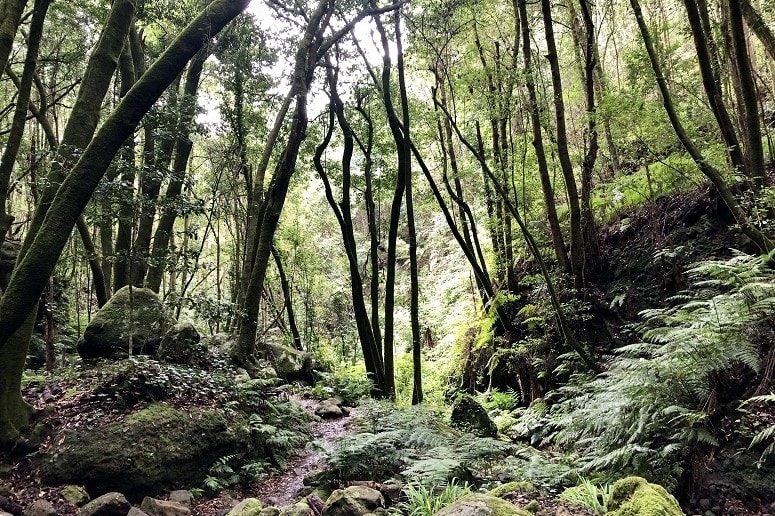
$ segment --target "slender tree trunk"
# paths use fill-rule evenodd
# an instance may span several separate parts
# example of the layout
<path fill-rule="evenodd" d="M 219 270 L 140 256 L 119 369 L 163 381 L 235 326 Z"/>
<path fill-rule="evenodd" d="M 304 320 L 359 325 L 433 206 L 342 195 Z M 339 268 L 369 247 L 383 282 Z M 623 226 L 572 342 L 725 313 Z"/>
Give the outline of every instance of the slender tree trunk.
<path fill-rule="evenodd" d="M 751 30 L 759 39 L 772 60 L 775 60 L 775 36 L 770 28 L 764 20 L 761 15 L 751 4 L 750 0 L 740 0 L 740 7 L 746 23 Z"/>
<path fill-rule="evenodd" d="M 142 118 L 185 65 L 204 44 L 247 6 L 248 0 L 214 0 L 174 41 L 108 117 L 65 178 L 45 213 L 45 219 L 37 224 L 39 230 L 29 233 L 24 247 L 26 251 L 20 259 L 9 284 L 0 301 L 0 442 L 5 446 L 16 439 L 28 422 L 32 411 L 20 396 L 21 379 L 37 303 L 77 220 L 122 144 L 134 131 Z M 118 41 L 123 42 L 124 33 Z"/>
<path fill-rule="evenodd" d="M 529 21 L 527 15 L 526 0 L 519 0 L 518 10 L 521 22 L 525 83 L 528 94 L 528 101 L 533 137 L 532 141 L 536 156 L 547 218 L 556 259 L 561 269 L 567 273 L 573 272 L 568 258 L 568 252 L 562 234 L 556 209 L 555 193 L 550 178 L 543 138 L 532 62 L 531 39 Z"/>
<path fill-rule="evenodd" d="M 18 95 L 10 130 L 0 161 L 0 202 L 2 210 L 0 214 L 0 247 L 15 217 L 8 210 L 9 187 L 15 164 L 24 135 L 27 115 L 40 45 L 42 39 L 44 22 L 51 0 L 36 0 L 27 40 L 27 48 L 23 71 L 18 87 Z M 4 26 L 9 20 L 5 20 L 0 26 L 0 32 Z"/>
<path fill-rule="evenodd" d="M 274 236 L 285 201 L 291 177 L 294 171 L 301 143 L 305 139 L 308 122 L 307 113 L 307 95 L 314 71 L 321 39 L 320 33 L 325 29 L 331 16 L 329 0 L 320 0 L 315 10 L 310 17 L 296 53 L 293 79 L 289 98 L 296 100 L 286 147 L 279 160 L 271 183 L 252 222 L 256 227 L 248 231 L 254 231 L 255 250 L 253 262 L 249 270 L 244 270 L 242 274 L 249 274 L 246 284 L 237 342 L 234 351 L 234 361 L 251 367 L 254 360 L 260 301 L 260 294 L 263 289 L 270 252 Z"/>
<path fill-rule="evenodd" d="M 766 179 L 762 134 L 759 116 L 759 106 L 755 80 L 752 69 L 748 49 L 748 44 L 743 23 L 743 15 L 741 7 L 742 0 L 729 0 L 727 3 L 729 11 L 730 30 L 735 59 L 735 63 L 739 78 L 743 104 L 741 108 L 746 129 L 745 134 L 747 138 L 745 149 L 745 153 L 748 175 L 757 191 L 764 186 Z"/>
<path fill-rule="evenodd" d="M 118 167 L 121 171 L 120 182 L 120 196 L 118 214 L 118 226 L 114 248 L 115 258 L 113 276 L 113 292 L 130 283 L 132 262 L 131 250 L 135 216 L 134 209 L 135 153 L 135 145 L 134 138 L 130 136 L 117 157 Z M 135 73 L 135 66 L 130 38 L 127 37 L 119 63 L 120 90 L 119 94 L 120 98 L 124 97 L 136 80 Z"/>
<path fill-rule="evenodd" d="M 568 199 L 570 226 L 570 263 L 576 289 L 581 289 L 584 284 L 584 248 L 581 215 L 581 210 L 577 185 L 570 156 L 568 145 L 562 82 L 558 56 L 556 46 L 551 8 L 551 0 L 541 0 L 542 11 L 547 45 L 547 56 L 550 66 L 552 82 L 556 124 L 556 136 L 557 152 L 566 187 Z"/>
<path fill-rule="evenodd" d="M 292 299 L 292 295 L 288 279 L 282 263 L 282 258 L 276 247 L 272 247 L 271 252 L 275 262 L 280 280 L 288 322 L 293 344 L 296 349 L 302 350 L 302 342 L 296 321 Z"/>

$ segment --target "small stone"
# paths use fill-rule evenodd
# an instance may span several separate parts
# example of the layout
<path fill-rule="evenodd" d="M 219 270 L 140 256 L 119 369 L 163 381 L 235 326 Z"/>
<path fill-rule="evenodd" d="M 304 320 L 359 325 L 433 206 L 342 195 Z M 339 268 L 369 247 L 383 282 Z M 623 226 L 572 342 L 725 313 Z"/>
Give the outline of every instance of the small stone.
<path fill-rule="evenodd" d="M 93 500 L 82 507 L 80 511 L 80 516 L 126 516 L 130 510 L 131 505 L 122 493 L 112 492 L 101 496 Z"/>
<path fill-rule="evenodd" d="M 62 489 L 60 494 L 67 503 L 75 505 L 80 507 L 90 501 L 90 497 L 84 487 L 76 485 L 65 485 Z"/>
<path fill-rule="evenodd" d="M 540 506 L 537 500 L 533 500 L 527 504 L 524 508 L 526 510 L 532 513 L 536 513 L 540 510 Z"/>
<path fill-rule="evenodd" d="M 149 497 L 145 497 L 142 502 L 140 508 L 150 516 L 188 516 L 192 513 L 189 508 L 177 502 L 160 500 Z"/>
<path fill-rule="evenodd" d="M 129 511 L 127 515 L 128 516 L 148 516 L 145 512 L 135 507 L 132 507 Z"/>
<path fill-rule="evenodd" d="M 169 501 L 179 503 L 185 506 L 190 508 L 192 503 L 193 497 L 190 491 L 186 490 L 175 490 L 170 493 L 169 498 L 168 496 Z"/>
<path fill-rule="evenodd" d="M 51 503 L 46 500 L 40 499 L 32 503 L 24 512 L 24 516 L 56 516 L 57 512 L 55 508 Z"/>

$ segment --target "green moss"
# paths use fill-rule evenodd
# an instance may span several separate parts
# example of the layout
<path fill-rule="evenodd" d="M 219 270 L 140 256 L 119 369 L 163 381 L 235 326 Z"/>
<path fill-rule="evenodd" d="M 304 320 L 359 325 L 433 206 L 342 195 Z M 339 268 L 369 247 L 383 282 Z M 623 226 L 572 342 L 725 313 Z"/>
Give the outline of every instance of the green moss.
<path fill-rule="evenodd" d="M 507 501 L 492 495 L 479 493 L 472 493 L 461 498 L 446 507 L 437 513 L 436 516 L 455 516 L 461 514 L 475 514 L 479 516 L 532 516 L 530 512 L 524 510 Z"/>
<path fill-rule="evenodd" d="M 660 485 L 650 483 L 640 477 L 628 477 L 618 481 L 613 485 L 608 503 L 608 514 L 614 516 L 682 516 L 683 514 L 675 498 Z"/>
<path fill-rule="evenodd" d="M 496 487 L 490 490 L 489 494 L 493 496 L 500 497 L 513 493 L 526 493 L 535 491 L 535 486 L 528 481 L 514 481 Z"/>
<path fill-rule="evenodd" d="M 133 288 L 130 295 L 130 287 L 122 287 L 110 299 L 95 315 L 87 326 L 82 340 L 78 345 L 78 352 L 85 359 L 104 357 L 123 356 L 127 355 L 128 346 L 131 338 L 133 354 L 150 353 L 154 352 L 162 337 L 176 322 L 157 295 L 152 290 L 143 288 Z"/>
<path fill-rule="evenodd" d="M 227 516 L 259 516 L 264 508 L 262 502 L 255 498 L 248 498 L 241 501 L 239 504 L 229 511 Z"/>
<path fill-rule="evenodd" d="M 218 459 L 226 455 L 243 452 L 249 446 L 249 435 L 241 421 L 229 420 L 222 412 L 208 409 L 194 409 L 180 410 L 165 404 L 153 404 L 120 420 L 92 430 L 68 431 L 55 441 L 62 443 L 47 452 L 41 468 L 44 480 L 50 484 L 82 483 L 92 492 L 120 491 L 131 497 L 157 493 L 167 489 L 186 487 L 200 483 L 206 476 L 211 465 Z"/>

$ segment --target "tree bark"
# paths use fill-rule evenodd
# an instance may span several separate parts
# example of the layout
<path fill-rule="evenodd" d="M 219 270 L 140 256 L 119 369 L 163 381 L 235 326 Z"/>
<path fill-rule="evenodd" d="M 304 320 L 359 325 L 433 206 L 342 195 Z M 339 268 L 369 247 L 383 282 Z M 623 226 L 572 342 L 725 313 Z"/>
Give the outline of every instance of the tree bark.
<path fill-rule="evenodd" d="M 775 36 L 758 11 L 751 5 L 750 0 L 740 0 L 740 4 L 745 21 L 748 26 L 761 42 L 771 59 L 775 61 Z"/>
<path fill-rule="evenodd" d="M 294 348 L 302 350 L 302 342 L 296 321 L 292 299 L 292 295 L 288 279 L 282 262 L 282 258 L 277 248 L 273 246 L 271 250 L 280 279 L 281 287 L 283 294 L 288 323 Z"/>

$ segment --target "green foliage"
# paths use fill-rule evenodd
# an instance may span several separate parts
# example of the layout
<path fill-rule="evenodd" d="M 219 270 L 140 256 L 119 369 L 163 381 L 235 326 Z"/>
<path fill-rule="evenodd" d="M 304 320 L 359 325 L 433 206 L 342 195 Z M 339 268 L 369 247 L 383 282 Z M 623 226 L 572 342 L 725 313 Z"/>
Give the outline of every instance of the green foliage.
<path fill-rule="evenodd" d="M 336 396 L 343 400 L 346 404 L 353 406 L 360 400 L 369 396 L 371 391 L 371 384 L 366 375 L 365 367 L 361 364 L 354 365 L 346 364 L 339 364 L 330 371 L 319 373 L 320 378 L 313 389 L 312 392 L 314 396 L 320 399 L 324 399 L 332 396 Z"/>
<path fill-rule="evenodd" d="M 411 516 L 432 516 L 445 507 L 453 503 L 467 494 L 471 493 L 471 489 L 467 483 L 458 483 L 457 479 L 453 479 L 449 483 L 429 488 L 422 484 L 412 483 L 407 484 L 403 491 L 406 501 L 400 503 L 395 509 L 395 513 Z"/>
<path fill-rule="evenodd" d="M 764 447 L 757 465 L 761 466 L 768 462 L 770 458 L 775 457 L 775 425 L 769 425 L 755 434 L 751 441 L 749 448 Z M 756 396 L 749 399 L 744 402 L 745 405 L 752 403 L 775 403 L 775 394 Z"/>
<path fill-rule="evenodd" d="M 699 454 L 703 448 L 717 446 L 717 439 L 709 423 L 714 409 L 709 400 L 723 386 L 717 382 L 734 369 L 758 372 L 760 356 L 756 339 L 761 323 L 769 318 L 775 305 L 775 272 L 767 265 L 768 257 L 755 257 L 739 254 L 727 261 L 711 261 L 698 264 L 687 273 L 693 280 L 693 288 L 677 298 L 676 306 L 643 311 L 643 341 L 620 349 L 607 372 L 592 381 L 560 388 L 560 396 L 567 398 L 554 408 L 551 421 L 559 431 L 555 437 L 557 443 L 570 446 L 584 454 L 584 471 L 647 472 L 668 486 L 680 476 L 683 454 L 690 448 Z"/>
<path fill-rule="evenodd" d="M 454 430 L 445 424 L 440 412 L 421 406 L 401 408 L 373 401 L 361 405 L 359 412 L 360 432 L 342 440 L 337 448 L 329 455 L 328 464 L 334 475 L 341 480 L 366 479 L 382 479 L 398 475 L 409 481 L 421 484 L 427 487 L 444 484 L 454 478 L 464 478 L 470 475 L 471 469 L 487 470 L 495 459 L 504 457 L 514 448 L 510 445 L 494 439 L 477 437 Z"/>
<path fill-rule="evenodd" d="M 560 495 L 560 499 L 579 505 L 586 507 L 596 514 L 606 514 L 608 502 L 612 486 L 608 485 L 598 486 L 585 477 L 580 477 L 578 485 L 567 489 Z"/>

